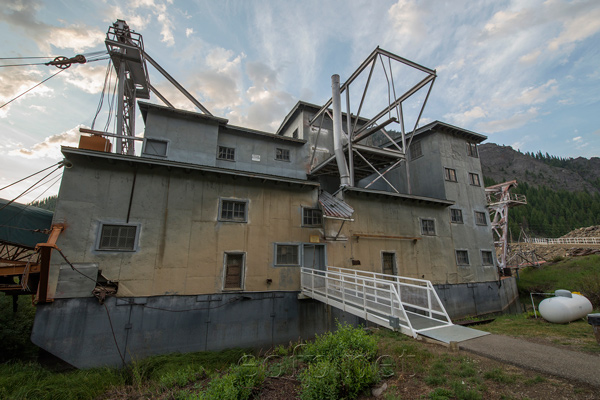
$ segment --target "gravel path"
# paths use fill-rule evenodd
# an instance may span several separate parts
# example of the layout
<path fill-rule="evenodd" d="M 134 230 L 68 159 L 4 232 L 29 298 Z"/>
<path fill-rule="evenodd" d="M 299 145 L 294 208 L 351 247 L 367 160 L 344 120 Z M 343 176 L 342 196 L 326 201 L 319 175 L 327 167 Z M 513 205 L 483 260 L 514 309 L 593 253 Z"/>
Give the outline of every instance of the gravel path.
<path fill-rule="evenodd" d="M 600 388 L 600 356 L 587 354 L 534 343 L 523 340 L 494 334 L 468 340 L 460 343 L 460 349 L 521 367 L 525 369 L 538 371 L 571 380 L 583 382 Z"/>

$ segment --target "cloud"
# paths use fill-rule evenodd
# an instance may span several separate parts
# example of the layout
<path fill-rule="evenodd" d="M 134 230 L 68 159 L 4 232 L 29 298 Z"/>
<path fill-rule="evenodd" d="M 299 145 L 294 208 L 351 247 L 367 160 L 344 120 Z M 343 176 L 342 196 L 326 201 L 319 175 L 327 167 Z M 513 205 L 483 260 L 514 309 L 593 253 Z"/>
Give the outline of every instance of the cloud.
<path fill-rule="evenodd" d="M 542 85 L 537 87 L 532 87 L 526 88 L 516 100 L 517 104 L 529 105 L 542 103 L 546 101 L 550 98 L 558 94 L 558 85 L 556 79 L 552 79 Z"/>
<path fill-rule="evenodd" d="M 520 127 L 537 117 L 538 113 L 538 109 L 532 107 L 526 111 L 517 113 L 507 118 L 503 119 L 494 120 L 478 124 L 478 129 L 485 133 L 494 133 Z"/>
<path fill-rule="evenodd" d="M 472 121 L 486 117 L 486 113 L 480 106 L 476 106 L 462 113 L 451 113 L 444 115 L 444 118 L 451 120 L 451 122 L 459 126 L 465 126 L 471 123 Z"/>
<path fill-rule="evenodd" d="M 48 29 L 47 36 L 45 37 L 41 47 L 49 48 L 51 46 L 64 49 L 72 49 L 73 51 L 78 53 L 83 52 L 87 49 L 98 47 L 99 45 L 103 44 L 105 37 L 105 33 L 97 29 L 92 29 L 86 26 L 77 24 L 66 27 L 53 27 Z"/>
<path fill-rule="evenodd" d="M 23 93 L 32 88 L 43 80 L 44 75 L 36 69 L 26 70 L 20 68 L 14 69 L 4 68 L 0 70 L 0 103 L 5 104 L 21 95 L 18 99 L 0 109 L 0 118 L 7 118 L 11 107 L 28 97 L 37 96 L 48 96 L 54 91 L 47 86 L 43 85 L 38 86 L 34 89 L 24 94 Z"/>
<path fill-rule="evenodd" d="M 47 137 L 43 141 L 36 144 L 30 148 L 21 148 L 10 151 L 8 155 L 19 156 L 33 159 L 42 158 L 46 158 L 59 159 L 63 157 L 60 151 L 60 145 L 69 146 L 75 146 L 78 144 L 80 135 L 79 128 L 85 125 L 78 125 L 78 126 L 64 132 Z"/>
<path fill-rule="evenodd" d="M 192 28 L 186 28 L 186 29 L 185 33 L 188 38 L 193 35 L 194 31 L 194 29 Z"/>
<path fill-rule="evenodd" d="M 588 7 L 580 9 L 578 13 L 571 18 L 567 18 L 563 23 L 563 29 L 560 34 L 556 37 L 548 44 L 548 48 L 555 51 L 564 46 L 572 43 L 584 40 L 600 32 L 600 6 L 597 1 L 582 2 L 587 3 Z"/>
<path fill-rule="evenodd" d="M 573 137 L 572 141 L 577 142 L 581 142 L 583 140 L 582 136 L 578 136 L 574 138 Z"/>
<path fill-rule="evenodd" d="M 104 84 L 107 69 L 105 66 L 75 65 L 74 68 L 70 68 L 66 73 L 65 81 L 79 88 L 88 93 L 94 94 L 102 91 Z"/>
<path fill-rule="evenodd" d="M 406 40 L 415 40 L 418 42 L 425 40 L 427 31 L 426 28 L 427 14 L 426 9 L 420 8 L 416 2 L 409 0 L 399 0 L 397 3 L 391 6 L 388 12 L 394 27 L 396 34 Z"/>

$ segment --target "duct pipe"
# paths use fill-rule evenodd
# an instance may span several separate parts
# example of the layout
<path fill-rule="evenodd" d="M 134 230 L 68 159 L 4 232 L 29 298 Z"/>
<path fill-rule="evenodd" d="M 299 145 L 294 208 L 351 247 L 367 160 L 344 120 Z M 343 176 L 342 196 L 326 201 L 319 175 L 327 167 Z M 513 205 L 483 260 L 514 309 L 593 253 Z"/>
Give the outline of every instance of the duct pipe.
<path fill-rule="evenodd" d="M 343 150 L 342 135 L 342 122 L 341 105 L 340 82 L 340 76 L 336 74 L 332 76 L 332 97 L 333 119 L 333 133 L 334 151 L 340 176 L 340 187 L 346 187 L 351 186 L 350 181 L 350 176 L 348 167 Z"/>

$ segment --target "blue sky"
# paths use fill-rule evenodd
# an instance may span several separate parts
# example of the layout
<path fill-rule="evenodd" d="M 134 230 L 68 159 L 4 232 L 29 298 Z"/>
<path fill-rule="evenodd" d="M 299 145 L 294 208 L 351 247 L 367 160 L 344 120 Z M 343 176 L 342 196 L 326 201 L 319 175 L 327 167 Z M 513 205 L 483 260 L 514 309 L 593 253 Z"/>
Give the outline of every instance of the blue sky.
<path fill-rule="evenodd" d="M 600 4 L 597 0 L 435 1 L 387 0 L 373 1 L 207 1 L 145 0 L 122 1 L 38 0 L 5 0 L 0 15 L 1 57 L 66 56 L 103 50 L 106 30 L 117 19 L 125 19 L 133 30 L 142 34 L 147 52 L 204 104 L 215 115 L 228 118 L 231 124 L 274 132 L 288 111 L 299 100 L 322 104 L 331 96 L 330 75 L 337 73 L 343 82 L 377 46 L 437 71 L 437 78 L 421 123 L 440 120 L 487 135 L 489 141 L 525 151 L 540 151 L 563 157 L 600 157 Z M 80 126 L 90 127 L 98 105 L 108 61 L 73 66 L 0 110 L 0 187 L 61 160 L 60 145 L 76 145 Z M 54 66 L 0 68 L 0 106 L 57 71 Z M 178 107 L 193 110 L 192 105 L 151 68 L 151 83 Z M 0 192 L 0 197 L 13 198 L 36 181 L 32 179 Z M 106 103 L 95 128 L 102 130 L 107 120 Z M 46 187 L 23 197 L 22 201 L 34 200 Z M 57 193 L 58 182 L 40 197 Z M 143 135 L 143 124 L 138 117 L 137 134 Z M 25 61 L 0 60 L 4 64 Z"/>

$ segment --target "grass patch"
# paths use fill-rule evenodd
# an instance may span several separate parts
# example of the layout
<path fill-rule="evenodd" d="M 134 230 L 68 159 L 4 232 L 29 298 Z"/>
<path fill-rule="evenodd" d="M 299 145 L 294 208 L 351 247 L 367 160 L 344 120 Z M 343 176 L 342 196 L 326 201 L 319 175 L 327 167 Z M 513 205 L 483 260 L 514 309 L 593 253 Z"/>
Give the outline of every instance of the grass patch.
<path fill-rule="evenodd" d="M 31 296 L 18 296 L 18 308 L 16 313 L 13 313 L 13 301 L 12 296 L 0 292 L 0 362 L 17 359 L 25 361 L 34 360 L 37 356 L 39 348 L 32 343 L 30 339 L 35 313 L 35 306 L 33 306 Z"/>

